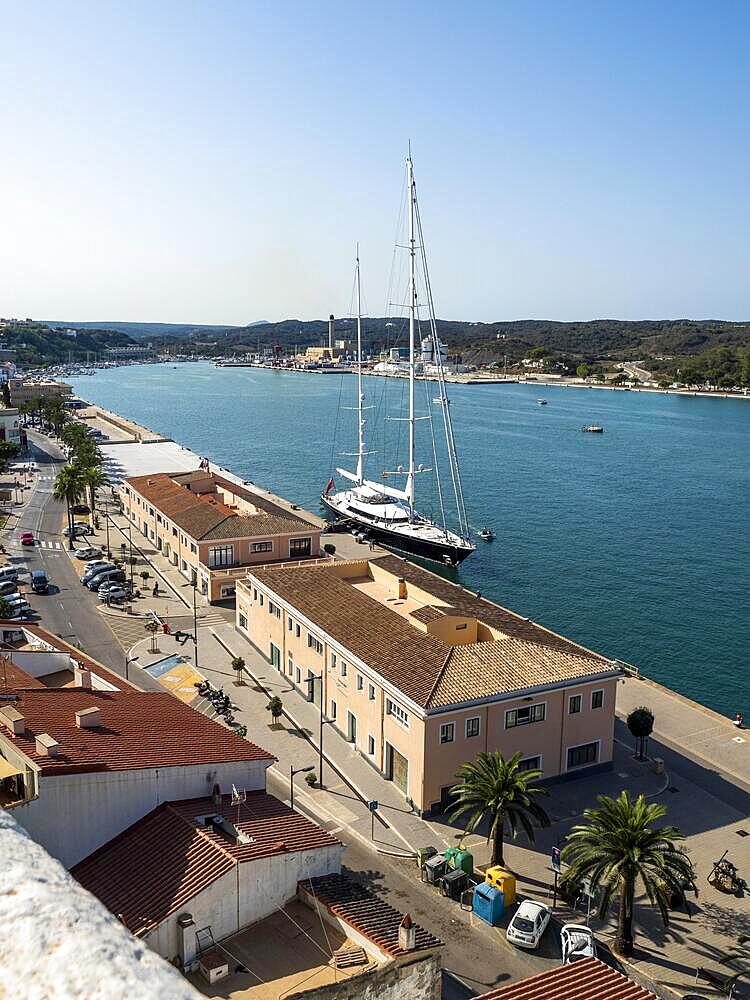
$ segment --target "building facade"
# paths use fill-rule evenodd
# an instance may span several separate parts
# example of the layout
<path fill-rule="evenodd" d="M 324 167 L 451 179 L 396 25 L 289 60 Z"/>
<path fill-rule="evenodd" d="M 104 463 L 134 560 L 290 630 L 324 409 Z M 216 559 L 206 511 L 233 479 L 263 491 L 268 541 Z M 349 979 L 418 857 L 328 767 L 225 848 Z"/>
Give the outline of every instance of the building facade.
<path fill-rule="evenodd" d="M 44 400 L 51 398 L 67 399 L 72 393 L 72 387 L 66 383 L 42 380 L 36 381 L 27 381 L 17 377 L 10 377 L 8 381 L 11 406 L 18 407 L 27 404 L 36 399 Z"/>
<path fill-rule="evenodd" d="M 525 767 L 542 769 L 545 779 L 562 779 L 611 766 L 617 678 L 622 674 L 616 664 L 540 626 L 393 555 L 376 559 L 301 567 L 267 567 L 251 572 L 237 587 L 236 624 L 281 674 L 316 703 L 371 765 L 396 784 L 421 813 L 443 811 L 458 767 L 481 751 L 500 751 L 507 757 L 521 751 Z"/>
<path fill-rule="evenodd" d="M 239 484 L 203 469 L 188 473 L 144 475 L 124 480 L 120 488 L 120 497 L 124 514 L 141 534 L 156 546 L 187 580 L 196 583 L 200 592 L 211 602 L 234 597 L 236 582 L 251 566 L 290 560 L 303 561 L 320 556 L 320 527 L 302 518 Z"/>

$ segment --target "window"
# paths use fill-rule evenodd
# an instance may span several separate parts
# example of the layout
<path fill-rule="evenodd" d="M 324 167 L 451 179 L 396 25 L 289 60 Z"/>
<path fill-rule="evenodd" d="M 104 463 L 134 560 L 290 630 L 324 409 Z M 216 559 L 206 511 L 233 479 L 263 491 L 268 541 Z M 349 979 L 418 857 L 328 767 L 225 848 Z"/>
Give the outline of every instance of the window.
<path fill-rule="evenodd" d="M 251 543 L 251 553 L 270 552 L 273 550 L 273 541 L 262 541 L 260 542 L 255 542 Z"/>
<path fill-rule="evenodd" d="M 403 725 L 408 728 L 409 724 L 409 716 L 403 708 L 389 699 L 386 699 L 386 714 L 390 715 L 397 719 Z"/>
<path fill-rule="evenodd" d="M 181 563 L 182 567 L 182 571 L 185 572 L 187 571 L 187 563 L 183 558 Z"/>
<path fill-rule="evenodd" d="M 154 509 L 153 507 L 149 507 L 149 512 L 150 516 L 154 517 Z"/>
<path fill-rule="evenodd" d="M 455 626 L 455 630 L 458 631 L 462 630 L 466 630 L 468 626 L 467 625 L 466 623 L 462 623 Z"/>
<path fill-rule="evenodd" d="M 330 704 L 331 708 L 330 711 L 331 717 L 334 721 L 337 717 L 337 706 L 336 701 L 332 699 Z"/>
<path fill-rule="evenodd" d="M 259 603 L 262 608 L 264 604 L 264 597 L 263 593 L 259 593 Z"/>
<path fill-rule="evenodd" d="M 580 713 L 581 709 L 582 701 L 582 696 L 579 694 L 570 697 L 569 702 L 569 714 L 576 714 Z"/>
<path fill-rule="evenodd" d="M 190 547 L 190 549 L 191 553 L 196 554 L 197 552 L 197 548 L 196 544 L 191 542 Z"/>
<path fill-rule="evenodd" d="M 289 543 L 289 551 L 290 557 L 298 557 L 309 556 L 311 553 L 311 538 L 305 538 L 291 539 Z"/>
<path fill-rule="evenodd" d="M 301 683 L 301 672 L 299 667 L 296 667 L 295 673 L 296 675 L 296 683 L 299 684 Z"/>
<path fill-rule="evenodd" d="M 292 631 L 293 627 L 293 621 L 291 617 L 288 617 L 287 621 L 287 625 L 288 631 Z"/>
<path fill-rule="evenodd" d="M 546 715 L 546 703 L 542 703 L 535 705 L 527 706 L 520 708 L 506 711 L 506 729 L 528 724 L 545 721 Z"/>
<path fill-rule="evenodd" d="M 591 699 L 591 709 L 601 709 L 604 704 L 604 690 L 597 690 L 592 692 Z"/>
<path fill-rule="evenodd" d="M 441 724 L 440 731 L 440 743 L 443 744 L 453 742 L 455 737 L 455 723 L 451 722 L 449 723 Z"/>
<path fill-rule="evenodd" d="M 368 699 L 372 701 L 375 700 L 375 688 L 373 684 L 368 684 Z"/>
<path fill-rule="evenodd" d="M 471 738 L 479 736 L 480 732 L 480 717 L 473 717 L 466 720 L 465 729 L 466 738 Z"/>
<path fill-rule="evenodd" d="M 356 687 L 358 691 L 362 691 L 364 687 L 364 682 L 363 678 L 361 674 L 357 674 L 356 679 Z"/>
<path fill-rule="evenodd" d="M 209 548 L 209 559 L 208 564 L 210 568 L 226 566 L 230 566 L 234 563 L 233 549 L 233 545 L 224 545 Z"/>
<path fill-rule="evenodd" d="M 521 759 L 518 766 L 520 771 L 526 771 L 539 769 L 541 771 L 541 757 L 538 755 Z"/>
<path fill-rule="evenodd" d="M 337 664 L 337 657 L 335 653 L 331 653 L 331 668 L 335 669 Z"/>
<path fill-rule="evenodd" d="M 281 620 L 281 611 L 280 607 L 269 601 L 268 610 L 269 614 L 272 614 L 277 620 Z"/>
<path fill-rule="evenodd" d="M 295 637 L 300 639 L 301 635 L 301 627 L 298 623 L 295 626 Z"/>
<path fill-rule="evenodd" d="M 258 600 L 258 593 L 257 588 L 253 588 L 253 600 L 256 601 Z"/>
<path fill-rule="evenodd" d="M 368 748 L 367 752 L 371 756 L 375 754 L 375 740 L 372 735 L 368 735 Z"/>
<path fill-rule="evenodd" d="M 288 666 L 287 671 L 290 678 L 293 674 L 294 663 L 293 662 L 293 655 L 290 651 L 288 654 Z"/>
<path fill-rule="evenodd" d="M 569 748 L 567 754 L 567 765 L 568 769 L 586 766 L 597 762 L 598 758 L 599 742 L 591 743 Z"/>
<path fill-rule="evenodd" d="M 178 537 L 178 532 L 176 528 L 174 527 L 172 527 L 172 534 L 174 537 Z"/>
<path fill-rule="evenodd" d="M 239 623 L 239 627 L 246 630 L 248 625 L 247 618 L 244 614 L 240 613 L 238 617 Z"/>
<path fill-rule="evenodd" d="M 308 648 L 314 649 L 321 656 L 323 652 L 323 644 L 313 636 L 310 634 L 308 634 Z"/>
<path fill-rule="evenodd" d="M 346 663 L 342 660 L 340 666 L 340 676 L 343 678 L 347 677 L 348 671 L 348 667 Z"/>
<path fill-rule="evenodd" d="M 162 524 L 162 518 L 160 514 L 157 514 L 156 517 L 157 524 Z"/>

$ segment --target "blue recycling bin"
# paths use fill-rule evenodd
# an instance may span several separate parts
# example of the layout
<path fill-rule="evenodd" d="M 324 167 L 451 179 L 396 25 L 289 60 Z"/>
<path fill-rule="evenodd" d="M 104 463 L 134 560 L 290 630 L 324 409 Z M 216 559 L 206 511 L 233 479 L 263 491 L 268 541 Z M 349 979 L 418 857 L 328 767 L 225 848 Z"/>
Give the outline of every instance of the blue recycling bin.
<path fill-rule="evenodd" d="M 504 913 L 504 893 L 496 887 L 484 882 L 475 886 L 473 894 L 473 911 L 478 917 L 492 926 L 498 926 Z"/>

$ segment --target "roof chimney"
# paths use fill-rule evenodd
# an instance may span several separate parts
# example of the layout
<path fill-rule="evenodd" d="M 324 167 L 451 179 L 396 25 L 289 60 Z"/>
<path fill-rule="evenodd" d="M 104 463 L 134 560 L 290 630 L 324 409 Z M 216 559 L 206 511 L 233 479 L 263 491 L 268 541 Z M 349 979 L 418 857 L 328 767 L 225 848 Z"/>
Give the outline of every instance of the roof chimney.
<path fill-rule="evenodd" d="M 94 728 L 100 726 L 101 722 L 101 712 L 99 706 L 91 706 L 91 707 L 77 711 L 75 715 L 77 727 L 81 729 L 87 728 Z"/>
<path fill-rule="evenodd" d="M 398 598 L 401 600 L 405 600 L 407 597 L 407 589 L 406 582 L 404 578 L 399 578 L 398 583 Z"/>
<path fill-rule="evenodd" d="M 74 678 L 75 686 L 90 690 L 92 687 L 92 676 L 90 670 L 78 664 L 74 669 Z"/>
<path fill-rule="evenodd" d="M 12 706 L 6 706 L 0 710 L 0 718 L 7 729 L 15 735 L 23 735 L 25 732 L 25 717 Z"/>
<path fill-rule="evenodd" d="M 213 804 L 216 809 L 221 808 L 222 802 L 222 795 L 219 783 L 214 783 L 212 791 L 212 798 Z"/>
<path fill-rule="evenodd" d="M 399 927 L 398 938 L 399 948 L 405 951 L 415 950 L 416 942 L 416 929 L 413 924 L 409 913 L 406 913 L 403 918 Z"/>
<path fill-rule="evenodd" d="M 47 733 L 42 733 L 37 736 L 35 742 L 36 753 L 41 756 L 58 757 L 60 744 L 51 736 Z"/>

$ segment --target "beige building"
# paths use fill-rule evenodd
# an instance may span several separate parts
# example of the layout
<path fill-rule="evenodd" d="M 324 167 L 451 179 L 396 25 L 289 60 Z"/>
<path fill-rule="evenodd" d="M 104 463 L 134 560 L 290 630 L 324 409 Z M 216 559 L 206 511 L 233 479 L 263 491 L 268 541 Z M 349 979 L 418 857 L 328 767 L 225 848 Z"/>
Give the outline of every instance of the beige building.
<path fill-rule="evenodd" d="M 377 559 L 293 567 L 267 567 L 251 572 L 237 586 L 237 626 L 293 685 L 316 701 L 363 756 L 398 786 L 422 813 L 444 809 L 458 767 L 481 751 L 522 752 L 525 766 L 542 768 L 545 779 L 561 779 L 611 766 L 616 688 L 620 670 L 614 662 L 391 554 Z"/>
<path fill-rule="evenodd" d="M 25 381 L 20 378 L 10 378 L 8 382 L 11 406 L 16 407 L 27 404 L 35 399 L 43 400 L 55 397 L 62 399 L 66 399 L 72 395 L 72 387 L 66 383 L 51 381 Z"/>
<path fill-rule="evenodd" d="M 197 581 L 200 592 L 211 602 L 233 597 L 237 579 L 245 575 L 250 566 L 289 560 L 300 561 L 318 557 L 320 553 L 320 527 L 284 509 L 267 499 L 227 479 L 202 468 L 193 472 L 172 474 L 158 473 L 125 479 L 120 489 L 123 511 L 138 531 L 158 548 L 169 561 L 191 582 Z"/>

